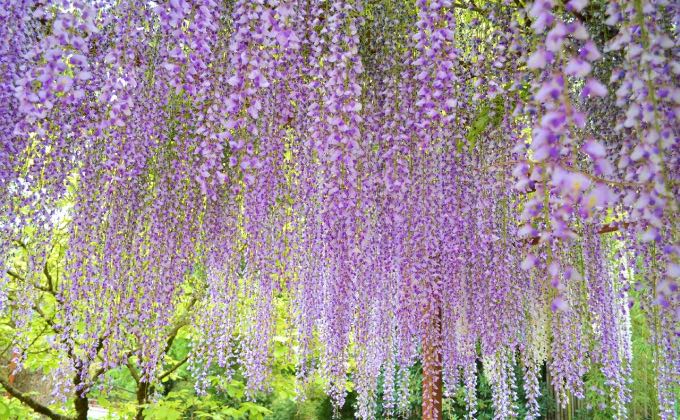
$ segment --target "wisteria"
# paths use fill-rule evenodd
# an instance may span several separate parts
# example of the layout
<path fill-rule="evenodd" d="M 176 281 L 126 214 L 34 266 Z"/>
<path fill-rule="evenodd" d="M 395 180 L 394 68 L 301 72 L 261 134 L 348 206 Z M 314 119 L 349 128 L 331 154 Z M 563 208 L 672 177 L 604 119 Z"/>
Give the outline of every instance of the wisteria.
<path fill-rule="evenodd" d="M 72 353 L 55 371 L 57 397 L 90 392 L 89 370 L 140 360 L 142 382 L 154 383 L 167 348 L 162 332 L 169 330 L 191 284 L 192 349 L 189 362 L 198 393 L 208 388 L 207 373 L 218 366 L 227 378 L 241 368 L 250 398 L 269 387 L 277 311 L 284 310 L 291 321 L 298 388 L 318 375 L 337 409 L 345 403 L 347 380 L 353 380 L 358 394 L 357 416 L 374 419 L 379 383 L 386 415 L 401 416 L 409 397 L 408 370 L 419 363 L 424 371 L 423 416 L 441 418 L 441 397 L 464 387 L 470 419 L 476 414 L 477 371 L 482 368 L 491 386 L 496 418 L 516 418 L 519 391 L 528 398 L 527 418 L 539 418 L 539 379 L 546 368 L 560 407 L 585 396 L 587 373 L 597 370 L 605 379 L 612 414 L 626 419 L 632 361 L 630 311 L 637 303 L 650 319 L 660 417 L 673 419 L 680 380 L 680 241 L 678 226 L 680 183 L 680 7 L 666 0 L 566 1 L 337 0 L 123 0 L 0 0 L 0 257 L 6 265 L 0 285 L 0 311 L 12 305 L 15 324 L 27 330 L 37 296 L 32 284 L 40 284 L 53 262 L 49 248 L 59 234 L 68 238 L 62 267 L 50 290 L 63 309 L 54 319 L 54 349 Z M 6 284 L 12 277 L 26 282 L 10 296 Z M 19 254 L 28 256 L 21 273 L 9 262 Z M 20 334 L 14 344 L 18 352 L 27 344 Z"/>

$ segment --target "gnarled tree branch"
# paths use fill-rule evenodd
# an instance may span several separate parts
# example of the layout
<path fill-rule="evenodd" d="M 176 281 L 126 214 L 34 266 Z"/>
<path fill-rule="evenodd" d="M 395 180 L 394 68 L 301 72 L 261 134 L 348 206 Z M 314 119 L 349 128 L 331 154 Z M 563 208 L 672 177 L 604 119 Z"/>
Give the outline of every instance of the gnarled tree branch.
<path fill-rule="evenodd" d="M 71 420 L 71 417 L 62 415 L 53 411 L 53 410 L 26 394 L 22 392 L 13 386 L 6 380 L 0 376 L 0 385 L 12 396 L 38 413 L 48 417 L 48 418 L 58 420 Z"/>

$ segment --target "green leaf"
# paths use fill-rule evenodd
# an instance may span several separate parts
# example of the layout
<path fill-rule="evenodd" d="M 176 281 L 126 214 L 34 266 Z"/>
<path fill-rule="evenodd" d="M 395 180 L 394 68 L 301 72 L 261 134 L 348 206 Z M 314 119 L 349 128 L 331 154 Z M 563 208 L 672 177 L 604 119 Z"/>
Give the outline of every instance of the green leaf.
<path fill-rule="evenodd" d="M 236 409 L 232 407 L 224 407 L 220 412 L 235 419 L 239 419 L 244 417 L 241 411 Z"/>
<path fill-rule="evenodd" d="M 178 420 L 182 418 L 182 412 L 174 408 L 163 405 L 156 405 L 148 408 L 144 411 L 145 418 L 148 419 Z"/>
<path fill-rule="evenodd" d="M 238 400 L 242 399 L 244 395 L 245 391 L 245 384 L 240 381 L 233 381 L 227 385 L 226 390 L 227 394 L 231 397 Z"/>
<path fill-rule="evenodd" d="M 219 414 L 215 414 L 208 412 L 198 410 L 193 413 L 200 419 L 220 419 L 223 417 Z"/>
<path fill-rule="evenodd" d="M 253 418 L 253 416 L 262 416 L 272 414 L 272 411 L 263 406 L 250 402 L 245 402 L 241 404 L 239 411 L 250 414 L 250 418 Z"/>
<path fill-rule="evenodd" d="M 288 350 L 286 346 L 278 342 L 275 342 L 274 349 L 274 357 L 278 359 L 282 358 L 288 354 Z"/>
<path fill-rule="evenodd" d="M 10 410 L 8 406 L 2 401 L 0 401 L 0 420 L 5 420 L 10 418 Z"/>

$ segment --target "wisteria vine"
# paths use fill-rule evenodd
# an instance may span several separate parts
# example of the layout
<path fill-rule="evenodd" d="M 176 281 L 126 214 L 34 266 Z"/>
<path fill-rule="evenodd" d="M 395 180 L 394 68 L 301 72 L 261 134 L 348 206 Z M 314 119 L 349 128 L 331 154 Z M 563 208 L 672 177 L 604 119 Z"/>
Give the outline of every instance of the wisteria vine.
<path fill-rule="evenodd" d="M 408 369 L 422 360 L 424 370 L 440 371 L 446 395 L 464 385 L 470 417 L 475 417 L 477 371 L 480 365 L 490 381 L 497 418 L 516 417 L 517 384 L 516 367 L 520 367 L 530 418 L 538 418 L 539 378 L 545 365 L 560 405 L 584 396 L 585 374 L 594 368 L 604 375 L 614 415 L 625 418 L 631 367 L 630 307 L 638 303 L 651 320 L 661 417 L 672 418 L 680 375 L 680 240 L 678 230 L 680 183 L 680 7 L 665 0 L 486 2 L 439 0 L 256 0 L 252 1 L 182 0 L 158 1 L 0 0 L 0 255 L 6 263 L 25 243 L 40 251 L 29 255 L 23 278 L 38 283 L 57 229 L 68 234 L 63 274 L 55 295 L 65 311 L 57 314 L 55 348 L 78 342 L 78 358 L 65 359 L 55 375 L 62 378 L 80 371 L 84 380 L 75 386 L 58 380 L 62 392 L 88 393 L 87 372 L 94 363 L 115 368 L 134 356 L 140 360 L 144 381 L 154 382 L 165 348 L 160 332 L 170 326 L 188 278 L 197 284 L 191 369 L 202 392 L 211 366 L 244 370 L 250 396 L 267 389 L 277 304 L 284 302 L 292 320 L 300 386 L 319 374 L 336 406 L 344 405 L 348 377 L 356 383 L 359 417 L 373 418 L 380 376 L 386 414 L 400 415 L 408 398 Z M 0 309 L 12 308 L 17 326 L 27 326 L 36 292 L 28 286 L 8 292 L 6 274 L 0 287 Z M 139 343 L 134 354 L 128 353 L 128 342 Z"/>

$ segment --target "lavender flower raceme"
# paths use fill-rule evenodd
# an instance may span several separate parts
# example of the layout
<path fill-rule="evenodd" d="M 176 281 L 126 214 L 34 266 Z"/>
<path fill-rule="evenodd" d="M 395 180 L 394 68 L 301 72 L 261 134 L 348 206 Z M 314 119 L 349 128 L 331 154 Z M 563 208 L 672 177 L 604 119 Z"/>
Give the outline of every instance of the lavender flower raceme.
<path fill-rule="evenodd" d="M 378 388 L 382 386 L 382 407 L 391 416 L 409 415 L 409 369 L 421 361 L 425 373 L 424 416 L 439 417 L 438 379 L 448 397 L 464 386 L 468 417 L 474 418 L 479 365 L 491 385 L 496 418 L 517 417 L 520 371 L 527 401 L 527 418 L 539 418 L 539 380 L 544 365 L 561 406 L 585 395 L 585 374 L 596 371 L 605 378 L 611 412 L 624 419 L 630 398 L 631 344 L 629 301 L 634 279 L 640 305 L 651 321 L 661 417 L 673 418 L 677 382 L 680 252 L 678 236 L 680 77 L 677 4 L 660 0 L 602 2 L 537 0 L 518 9 L 516 2 L 311 0 L 174 0 L 164 1 L 0 0 L 0 253 L 6 266 L 0 284 L 0 305 L 21 332 L 13 344 L 19 351 L 27 345 L 31 317 L 50 270 L 59 269 L 59 280 L 50 286 L 60 309 L 55 315 L 53 349 L 63 356 L 55 372 L 56 394 L 87 393 L 98 384 L 84 380 L 95 365 L 109 370 L 138 359 L 144 383 L 155 383 L 167 349 L 163 336 L 186 309 L 193 344 L 188 362 L 199 392 L 206 391 L 212 367 L 246 377 L 248 398 L 269 389 L 274 342 L 293 343 L 299 391 L 318 375 L 337 409 L 345 403 L 348 380 L 357 392 L 357 417 L 376 418 Z M 282 333 L 276 319 L 283 314 L 292 327 Z M 58 264 L 50 251 L 57 242 L 64 251 Z"/>

